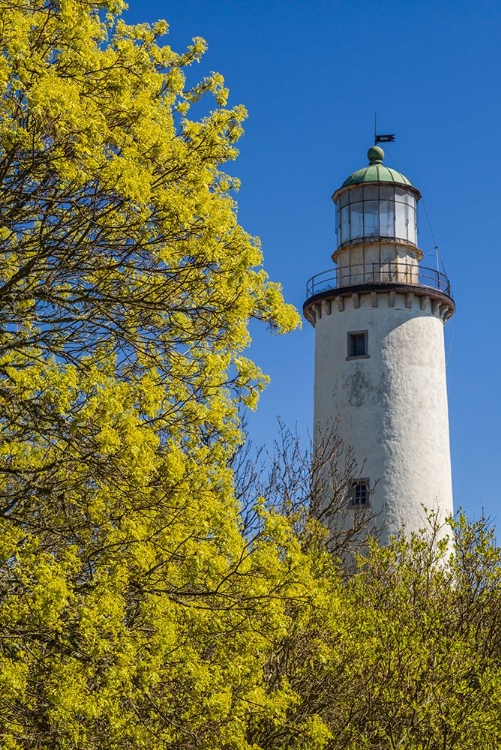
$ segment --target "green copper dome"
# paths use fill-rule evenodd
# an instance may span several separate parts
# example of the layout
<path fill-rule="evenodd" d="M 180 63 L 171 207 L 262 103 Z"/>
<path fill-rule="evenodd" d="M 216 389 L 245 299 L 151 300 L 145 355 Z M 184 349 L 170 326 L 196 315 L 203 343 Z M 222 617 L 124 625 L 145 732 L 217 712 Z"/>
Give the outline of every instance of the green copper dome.
<path fill-rule="evenodd" d="M 413 187 L 411 183 L 403 174 L 383 165 L 384 152 L 382 148 L 375 146 L 368 150 L 369 165 L 355 172 L 345 180 L 341 187 L 342 188 L 362 183 L 371 182 L 382 182 L 395 183 L 408 186 Z"/>

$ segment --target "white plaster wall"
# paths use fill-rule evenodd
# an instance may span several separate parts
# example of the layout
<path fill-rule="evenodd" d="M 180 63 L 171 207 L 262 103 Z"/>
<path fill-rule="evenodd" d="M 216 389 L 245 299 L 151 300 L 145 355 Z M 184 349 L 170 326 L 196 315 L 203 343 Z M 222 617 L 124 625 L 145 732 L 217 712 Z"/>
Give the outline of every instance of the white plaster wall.
<path fill-rule="evenodd" d="M 430 303 L 422 311 L 417 296 L 411 302 L 411 309 L 406 308 L 406 295 L 396 294 L 392 308 L 389 294 L 378 294 L 377 307 L 373 307 L 375 295 L 361 295 L 357 310 L 352 297 L 345 298 L 345 309 L 341 312 L 333 299 L 329 315 L 327 304 L 323 303 L 321 317 L 316 316 L 315 389 L 315 417 L 316 437 L 327 430 L 334 420 L 339 420 L 339 433 L 346 446 L 353 446 L 360 467 L 359 477 L 368 477 L 375 487 L 371 503 L 378 516 L 376 523 L 380 530 L 382 543 L 403 528 L 410 532 L 425 527 L 423 505 L 439 512 L 443 519 L 452 513 L 452 495 L 443 324 L 440 317 L 433 315 Z M 368 330 L 368 358 L 347 360 L 347 332 Z"/>
<path fill-rule="evenodd" d="M 338 287 L 367 283 L 375 283 L 389 281 L 411 283 L 418 283 L 419 273 L 418 259 L 422 256 L 422 252 L 417 248 L 407 245 L 379 242 L 377 243 L 361 243 L 337 250 L 332 256 L 337 264 Z"/>

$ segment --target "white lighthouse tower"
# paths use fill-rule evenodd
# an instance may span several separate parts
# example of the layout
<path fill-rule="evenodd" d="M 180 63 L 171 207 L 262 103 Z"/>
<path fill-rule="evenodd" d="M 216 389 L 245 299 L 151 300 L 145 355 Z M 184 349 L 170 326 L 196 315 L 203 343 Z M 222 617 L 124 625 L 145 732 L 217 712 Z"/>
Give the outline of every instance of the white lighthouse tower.
<path fill-rule="evenodd" d="M 368 151 L 369 165 L 351 175 L 332 196 L 337 210 L 337 248 L 332 257 L 337 266 L 312 278 L 308 283 L 304 314 L 315 328 L 315 441 L 335 427 L 345 446 L 353 448 L 358 468 L 347 494 L 342 524 L 350 524 L 350 513 L 370 504 L 382 543 L 401 530 L 416 531 L 424 526 L 424 506 L 443 520 L 453 512 L 443 327 L 455 310 L 447 277 L 420 264 L 423 254 L 417 245 L 416 207 L 421 194 L 404 175 L 383 165 L 384 151 L 376 146 Z"/>

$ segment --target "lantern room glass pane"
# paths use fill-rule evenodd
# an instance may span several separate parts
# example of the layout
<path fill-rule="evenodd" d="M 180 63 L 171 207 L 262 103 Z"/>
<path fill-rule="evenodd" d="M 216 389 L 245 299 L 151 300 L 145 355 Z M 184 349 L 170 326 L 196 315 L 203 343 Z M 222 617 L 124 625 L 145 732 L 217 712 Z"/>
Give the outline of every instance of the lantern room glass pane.
<path fill-rule="evenodd" d="M 372 186 L 370 187 L 366 187 L 363 189 L 364 195 L 364 200 L 368 201 L 369 200 L 377 200 L 379 196 L 378 193 L 378 187 L 376 186 Z"/>
<path fill-rule="evenodd" d="M 408 241 L 416 245 L 417 238 L 416 233 L 416 218 L 415 207 L 413 206 L 401 203 L 395 203 L 396 217 L 395 227 L 396 233 L 396 238 Z"/>
<path fill-rule="evenodd" d="M 389 200 L 393 201 L 395 197 L 395 188 L 390 186 L 379 186 L 379 200 Z"/>
<path fill-rule="evenodd" d="M 395 237 L 399 239 L 406 240 L 408 239 L 408 207 L 406 204 L 397 202 L 395 205 Z"/>
<path fill-rule="evenodd" d="M 379 210 L 378 201 L 366 201 L 364 204 L 364 237 L 370 237 L 379 236 Z"/>
<path fill-rule="evenodd" d="M 404 203 L 411 206 L 415 207 L 416 203 L 415 196 L 410 192 L 400 188 L 395 189 L 395 199 L 397 202 Z"/>
<path fill-rule="evenodd" d="M 356 203 L 362 200 L 363 196 L 361 188 L 355 188 L 348 193 L 349 202 L 352 203 Z"/>
<path fill-rule="evenodd" d="M 339 209 L 339 240 L 340 244 L 347 242 L 350 238 L 349 227 L 350 229 L 349 218 L 349 205 Z"/>
<path fill-rule="evenodd" d="M 395 237 L 395 205 L 393 201 L 387 200 L 379 200 L 380 218 L 380 235 L 386 237 Z"/>
<path fill-rule="evenodd" d="M 350 239 L 361 238 L 364 236 L 364 231 L 363 210 L 364 204 L 361 202 L 357 202 L 359 203 L 352 204 L 350 208 Z"/>
<path fill-rule="evenodd" d="M 416 212 L 415 205 L 410 207 L 410 204 L 407 208 L 408 212 L 408 223 L 407 227 L 408 231 L 408 240 L 414 244 L 417 244 L 417 233 Z"/>

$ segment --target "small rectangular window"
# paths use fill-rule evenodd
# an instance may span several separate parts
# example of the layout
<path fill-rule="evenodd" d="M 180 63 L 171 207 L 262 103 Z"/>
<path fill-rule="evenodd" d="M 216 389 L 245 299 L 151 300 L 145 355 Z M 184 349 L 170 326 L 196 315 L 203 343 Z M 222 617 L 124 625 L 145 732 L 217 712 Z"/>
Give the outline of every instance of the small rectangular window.
<path fill-rule="evenodd" d="M 349 359 L 353 358 L 368 357 L 368 332 L 365 331 L 348 332 L 348 351 L 347 358 Z"/>
<path fill-rule="evenodd" d="M 369 486 L 369 479 L 359 479 L 353 481 L 350 502 L 351 507 L 367 507 L 369 504 L 370 493 Z"/>

